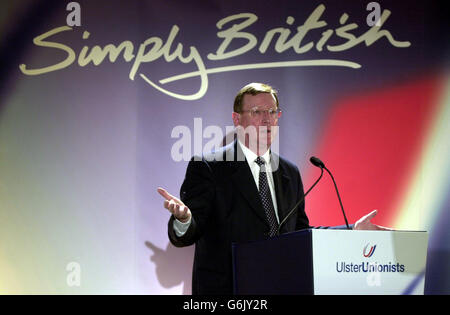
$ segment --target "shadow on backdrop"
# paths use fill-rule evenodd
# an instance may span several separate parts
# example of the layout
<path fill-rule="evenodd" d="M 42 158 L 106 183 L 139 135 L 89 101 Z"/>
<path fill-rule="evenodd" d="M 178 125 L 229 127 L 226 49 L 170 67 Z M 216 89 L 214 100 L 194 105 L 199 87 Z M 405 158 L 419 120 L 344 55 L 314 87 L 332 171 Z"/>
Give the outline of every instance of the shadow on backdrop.
<path fill-rule="evenodd" d="M 187 295 L 191 295 L 192 275 L 192 268 L 194 252 L 194 246 L 179 248 L 175 247 L 169 242 L 165 250 L 158 247 L 149 241 L 145 242 L 146 247 L 153 251 L 153 255 L 150 256 L 150 261 L 156 265 L 156 273 L 159 284 L 165 288 L 171 288 L 180 284 L 183 283 L 183 289 L 182 294 Z"/>

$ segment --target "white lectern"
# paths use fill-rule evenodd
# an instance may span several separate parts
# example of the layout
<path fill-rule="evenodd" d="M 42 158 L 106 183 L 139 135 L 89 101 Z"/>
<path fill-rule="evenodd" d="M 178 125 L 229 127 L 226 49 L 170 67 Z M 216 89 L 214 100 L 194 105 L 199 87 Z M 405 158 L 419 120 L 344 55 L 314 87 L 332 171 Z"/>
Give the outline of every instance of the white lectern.
<path fill-rule="evenodd" d="M 428 232 L 392 231 L 365 231 L 318 229 L 312 229 L 285 234 L 268 240 L 233 244 L 234 294 L 423 294 L 424 289 L 428 236 Z"/>

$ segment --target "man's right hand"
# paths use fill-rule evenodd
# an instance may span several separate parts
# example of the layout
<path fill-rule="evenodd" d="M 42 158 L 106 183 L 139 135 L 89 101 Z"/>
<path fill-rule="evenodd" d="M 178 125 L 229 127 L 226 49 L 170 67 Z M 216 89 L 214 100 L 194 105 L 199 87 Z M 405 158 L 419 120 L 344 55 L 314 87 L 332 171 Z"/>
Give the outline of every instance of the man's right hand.
<path fill-rule="evenodd" d="M 181 200 L 167 192 L 164 188 L 160 187 L 158 187 L 157 191 L 165 199 L 164 203 L 164 207 L 172 213 L 176 219 L 183 223 L 184 223 L 188 222 L 191 218 L 191 212 L 189 209 Z"/>

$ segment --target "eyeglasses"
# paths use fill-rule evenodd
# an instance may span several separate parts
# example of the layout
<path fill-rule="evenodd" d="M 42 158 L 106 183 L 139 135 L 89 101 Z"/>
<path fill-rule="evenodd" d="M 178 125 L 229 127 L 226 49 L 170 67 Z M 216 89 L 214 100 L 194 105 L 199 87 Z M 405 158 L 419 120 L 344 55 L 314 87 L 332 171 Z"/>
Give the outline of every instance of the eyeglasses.
<path fill-rule="evenodd" d="M 257 108 L 253 108 L 249 110 L 243 110 L 239 113 L 244 113 L 248 112 L 251 117 L 254 118 L 260 118 L 264 117 L 264 113 L 268 115 L 270 119 L 275 119 L 279 118 L 281 114 L 281 110 L 277 108 L 273 108 L 266 110 L 260 110 Z"/>

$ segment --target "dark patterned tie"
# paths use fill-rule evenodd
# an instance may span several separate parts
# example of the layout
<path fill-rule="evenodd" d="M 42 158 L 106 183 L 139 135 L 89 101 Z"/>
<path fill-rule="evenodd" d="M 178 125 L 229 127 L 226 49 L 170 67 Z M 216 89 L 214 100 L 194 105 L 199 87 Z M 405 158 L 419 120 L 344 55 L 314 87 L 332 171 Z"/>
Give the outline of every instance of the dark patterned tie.
<path fill-rule="evenodd" d="M 268 183 L 266 172 L 264 167 L 262 167 L 265 163 L 263 158 L 257 156 L 256 162 L 260 168 L 259 177 L 259 192 L 264 209 L 270 226 L 270 230 L 269 235 L 271 237 L 277 234 L 278 227 L 278 223 L 275 215 L 275 211 L 271 194 Z"/>

